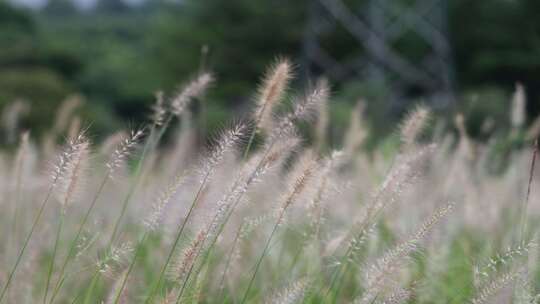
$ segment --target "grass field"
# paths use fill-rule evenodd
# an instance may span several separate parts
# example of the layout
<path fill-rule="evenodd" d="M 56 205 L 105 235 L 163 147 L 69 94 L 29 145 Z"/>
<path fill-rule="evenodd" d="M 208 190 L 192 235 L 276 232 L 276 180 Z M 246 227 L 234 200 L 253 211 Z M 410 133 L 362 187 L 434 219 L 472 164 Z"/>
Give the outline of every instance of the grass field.
<path fill-rule="evenodd" d="M 202 73 L 174 94 L 159 95 L 147 126 L 115 134 L 99 145 L 91 143 L 92 131 L 70 115 L 70 100 L 59 111 L 57 125 L 39 142 L 26 133 L 21 134 L 18 149 L 1 153 L 0 274 L 0 303 L 424 303 L 537 303 L 540 284 L 536 234 L 540 209 L 535 166 L 536 149 L 532 146 L 514 150 L 499 158 L 493 144 L 477 142 L 468 136 L 461 116 L 456 117 L 456 133 L 422 131 L 437 124 L 427 107 L 416 107 L 395 130 L 401 142 L 396 149 L 367 151 L 362 148 L 368 132 L 359 105 L 353 114 L 341 151 L 325 152 L 326 111 L 332 106 L 327 85 L 323 80 L 292 101 L 292 108 L 283 113 L 276 109 L 286 95 L 291 74 L 289 62 L 282 60 L 271 67 L 261 84 L 251 116 L 231 124 L 202 151 L 195 151 L 198 131 L 189 123 L 189 104 L 201 100 L 215 82 L 210 74 Z M 524 100 L 517 92 L 511 116 L 516 133 L 522 132 Z M 297 124 L 311 124 L 315 140 L 303 142 Z M 172 140 L 166 145 L 160 145 L 166 132 Z M 65 133 L 66 142 L 57 147 L 56 140 Z M 496 174 L 489 171 L 493 167 L 503 167 Z"/>

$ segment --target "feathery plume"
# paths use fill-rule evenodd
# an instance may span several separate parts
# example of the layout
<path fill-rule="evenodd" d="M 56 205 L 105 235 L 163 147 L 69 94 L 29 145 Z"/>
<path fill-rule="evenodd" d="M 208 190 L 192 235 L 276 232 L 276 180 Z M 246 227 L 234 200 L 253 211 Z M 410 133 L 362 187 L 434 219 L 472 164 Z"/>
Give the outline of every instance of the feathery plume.
<path fill-rule="evenodd" d="M 108 155 L 113 153 L 116 149 L 128 135 L 128 133 L 123 130 L 121 130 L 113 133 L 104 139 L 102 143 L 99 148 L 99 153 L 103 155 Z"/>
<path fill-rule="evenodd" d="M 350 260 L 354 260 L 354 258 L 360 251 L 369 239 L 376 234 L 376 223 L 373 224 L 363 229 L 349 241 L 348 247 L 349 249 L 347 258 Z"/>
<path fill-rule="evenodd" d="M 529 273 L 524 272 L 520 278 L 519 278 L 514 286 L 514 294 L 512 303 L 517 304 L 534 304 L 539 303 L 540 299 L 540 294 L 535 294 L 534 291 L 535 290 L 534 285 L 531 281 L 529 277 Z"/>
<path fill-rule="evenodd" d="M 412 112 L 408 114 L 407 118 L 404 120 L 400 130 L 401 134 L 401 139 L 406 150 L 414 146 L 415 141 L 425 127 L 430 116 L 430 111 L 426 107 L 422 106 L 418 106 Z"/>
<path fill-rule="evenodd" d="M 314 111 L 320 103 L 324 102 L 328 99 L 329 93 L 329 89 L 325 83 L 319 82 L 316 88 L 312 92 L 302 99 L 296 101 L 293 111 L 280 120 L 277 126 L 270 134 L 270 142 L 274 142 L 283 137 L 295 133 L 294 122 L 300 120 L 307 120 L 312 116 Z"/>
<path fill-rule="evenodd" d="M 89 143 L 85 138 L 81 143 L 75 146 L 73 151 L 73 155 L 70 160 L 66 164 L 66 171 L 60 179 L 59 187 L 58 192 L 59 190 L 60 204 L 64 213 L 72 199 L 78 192 L 80 189 L 81 179 L 83 176 L 89 152 Z"/>
<path fill-rule="evenodd" d="M 200 186 L 183 223 L 180 227 L 174 241 L 171 251 L 170 251 L 166 262 L 161 271 L 158 281 L 159 283 L 162 279 L 164 274 L 169 268 L 169 262 L 176 248 L 178 242 L 187 222 L 199 199 L 199 194 L 202 193 L 211 176 L 213 171 L 223 158 L 226 152 L 230 150 L 241 138 L 243 134 L 244 126 L 243 124 L 239 124 L 224 133 L 218 142 L 217 146 L 209 156 L 205 158 L 201 166 L 199 175 L 201 178 Z M 203 238 L 196 244 L 191 245 L 195 245 L 192 254 L 193 263 L 196 258 L 201 248 L 199 248 L 207 237 L 208 233 L 208 230 L 201 230 L 201 234 L 198 234 L 198 238 Z M 190 266 L 182 271 L 180 274 L 189 276 L 194 265 L 192 262 Z M 153 297 L 154 290 L 151 294 L 150 298 Z M 179 294 L 180 297 L 183 290 Z M 186 278 L 186 283 L 188 278 Z"/>
<path fill-rule="evenodd" d="M 172 198 L 177 192 L 180 187 L 184 184 L 185 178 L 185 173 L 177 175 L 164 191 L 159 195 L 157 199 L 152 206 L 152 210 L 149 215 L 144 221 L 144 224 L 148 231 L 155 231 L 159 226 L 162 220 L 164 210 Z"/>
<path fill-rule="evenodd" d="M 171 262 L 171 267 L 168 271 L 169 278 L 174 282 L 179 283 L 183 282 L 185 279 L 196 260 L 207 236 L 206 230 L 202 229 L 196 236 L 192 241 L 188 247 L 187 246 L 172 264 Z"/>
<path fill-rule="evenodd" d="M 213 217 L 208 225 L 207 232 L 208 236 L 216 237 L 219 231 L 227 217 L 235 209 L 241 198 L 253 185 L 261 181 L 262 177 L 282 160 L 286 153 L 295 147 L 298 143 L 297 139 L 293 138 L 282 141 L 275 145 L 268 151 L 257 157 L 252 158 L 244 167 L 234 180 L 235 180 L 230 188 L 220 200 L 216 204 L 216 209 Z"/>
<path fill-rule="evenodd" d="M 73 256 L 77 259 L 83 255 L 84 253 L 88 251 L 97 240 L 100 235 L 97 233 L 92 235 L 87 232 L 83 233 L 81 233 L 81 235 L 80 239 L 76 243 Z"/>
<path fill-rule="evenodd" d="M 105 255 L 95 263 L 97 268 L 100 273 L 105 273 L 110 275 L 114 270 L 114 265 L 120 265 L 128 261 L 129 261 L 131 253 L 133 250 L 133 248 L 129 242 L 126 242 L 119 245 L 120 246 L 115 246 L 111 247 Z"/>
<path fill-rule="evenodd" d="M 479 304 L 486 303 L 494 296 L 503 289 L 519 278 L 523 273 L 526 269 L 516 269 L 518 270 L 513 270 L 503 274 L 498 277 L 489 283 L 487 286 L 480 290 L 478 294 L 472 299 L 471 304 Z"/>
<path fill-rule="evenodd" d="M 307 279 L 303 278 L 288 285 L 285 289 L 278 292 L 272 295 L 265 303 L 270 304 L 289 304 L 300 303 L 304 297 L 309 286 Z"/>
<path fill-rule="evenodd" d="M 295 105 L 294 110 L 292 114 L 293 118 L 298 120 L 307 119 L 313 114 L 313 110 L 317 108 L 322 102 L 326 102 L 329 96 L 329 88 L 327 82 L 322 81 L 317 83 L 317 85 L 312 92 Z"/>
<path fill-rule="evenodd" d="M 278 228 L 283 221 L 286 209 L 292 204 L 305 189 L 308 183 L 315 174 L 318 164 L 312 153 L 308 152 L 303 155 L 295 170 L 290 174 L 291 186 L 283 197 L 283 201 L 278 211 L 277 220 L 271 233 L 267 240 L 261 255 L 258 260 L 253 273 L 242 298 L 241 304 L 246 302 L 251 287 L 260 268 L 261 263 L 268 251 L 272 240 Z"/>
<path fill-rule="evenodd" d="M 118 169 L 124 163 L 138 143 L 144 134 L 143 130 L 138 130 L 136 131 L 132 131 L 129 137 L 124 138 L 114 151 L 111 156 L 109 160 L 106 164 L 108 171 L 109 176 L 113 175 L 116 169 Z"/>
<path fill-rule="evenodd" d="M 493 274 L 500 270 L 501 267 L 505 266 L 509 266 L 511 262 L 520 257 L 527 256 L 530 250 L 534 248 L 538 247 L 538 244 L 533 240 L 527 242 L 523 242 L 518 245 L 514 247 L 509 247 L 505 252 L 497 254 L 493 257 L 489 258 L 487 261 L 480 265 L 475 265 L 474 270 L 475 278 L 480 282 L 484 281 L 488 278 Z"/>
<path fill-rule="evenodd" d="M 322 204 L 328 195 L 327 193 L 330 182 L 330 178 L 332 171 L 344 154 L 340 151 L 333 151 L 331 155 L 326 160 L 324 164 L 321 168 L 319 176 L 321 177 L 318 182 L 316 186 L 316 193 L 311 201 L 309 205 L 309 216 L 311 219 L 310 225 L 312 231 L 310 232 L 318 236 L 320 227 L 323 217 L 323 213 L 324 209 Z"/>
<path fill-rule="evenodd" d="M 84 147 L 85 150 L 88 146 L 88 142 L 84 133 L 80 133 L 80 134 L 73 138 L 69 139 L 67 143 L 63 149 L 60 153 L 57 163 L 53 166 L 52 182 L 52 186 L 55 187 L 57 186 L 59 182 L 66 180 L 67 176 L 73 168 L 74 161 Z"/>
<path fill-rule="evenodd" d="M 276 64 L 269 69 L 266 75 L 262 86 L 260 87 L 257 102 L 257 107 L 255 112 L 255 116 L 257 124 L 256 128 L 262 128 L 268 131 L 272 130 L 272 114 L 275 107 L 283 97 L 289 81 L 291 77 L 291 63 L 286 59 L 279 59 Z"/>
<path fill-rule="evenodd" d="M 283 201 L 281 205 L 279 214 L 282 214 L 293 202 L 297 200 L 299 196 L 306 188 L 308 184 L 315 175 L 317 171 L 318 167 L 318 162 L 314 156 L 312 151 L 307 151 L 298 162 L 295 169 L 290 172 L 289 179 L 289 188 L 283 197 Z"/>
<path fill-rule="evenodd" d="M 397 287 L 387 298 L 382 301 L 378 302 L 378 304 L 397 304 L 404 303 L 411 298 L 412 294 L 410 290 L 401 287 Z"/>
<path fill-rule="evenodd" d="M 439 209 L 425 221 L 423 223 L 417 231 L 407 240 L 388 251 L 371 266 L 365 274 L 366 278 L 366 290 L 359 303 L 370 303 L 385 285 L 385 281 L 390 277 L 392 272 L 396 270 L 403 261 L 408 256 L 417 249 L 420 243 L 436 224 L 450 212 L 455 204 L 451 203 Z"/>
<path fill-rule="evenodd" d="M 180 90 L 176 96 L 172 98 L 171 105 L 171 110 L 172 114 L 178 117 L 183 113 L 189 102 L 196 98 L 198 98 L 202 96 L 213 81 L 214 80 L 213 76 L 209 73 L 202 73 Z"/>
<path fill-rule="evenodd" d="M 372 199 L 365 215 L 367 220 L 374 216 L 387 205 L 395 202 L 398 196 L 406 186 L 410 185 L 417 180 L 421 173 L 420 167 L 425 164 L 426 160 L 432 155 L 435 150 L 436 146 L 432 144 L 421 148 L 412 155 L 406 156 L 402 159 L 401 164 L 392 169 L 385 179 L 382 184 L 372 195 Z"/>
<path fill-rule="evenodd" d="M 419 149 L 416 153 L 404 157 L 401 161 L 400 165 L 392 168 L 379 188 L 371 194 L 371 199 L 361 216 L 349 231 L 349 235 L 344 238 L 336 248 L 347 248 L 347 257 L 355 253 L 351 245 L 359 240 L 366 237 L 378 216 L 387 206 L 394 203 L 406 187 L 416 182 L 421 173 L 420 168 L 433 153 L 435 150 L 435 145 L 429 145 Z"/>
<path fill-rule="evenodd" d="M 201 167 L 200 171 L 200 175 L 203 179 L 210 176 L 213 171 L 219 164 L 223 159 L 227 152 L 231 151 L 238 142 L 243 138 L 245 130 L 245 124 L 240 123 L 236 125 L 232 128 L 227 130 L 221 135 L 219 140 L 217 141 L 216 146 L 212 151 L 209 156 L 204 158 Z"/>
<path fill-rule="evenodd" d="M 272 214 L 265 214 L 251 218 L 244 218 L 240 228 L 239 235 L 239 239 L 245 239 L 258 227 L 267 222 L 268 222 L 268 220 L 272 218 Z"/>

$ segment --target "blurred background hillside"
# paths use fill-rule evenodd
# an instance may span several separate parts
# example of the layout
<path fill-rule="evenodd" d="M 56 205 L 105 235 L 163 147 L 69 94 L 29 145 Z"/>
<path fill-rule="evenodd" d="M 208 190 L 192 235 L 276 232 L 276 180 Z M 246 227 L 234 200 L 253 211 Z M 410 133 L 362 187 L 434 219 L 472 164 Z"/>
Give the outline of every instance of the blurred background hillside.
<path fill-rule="evenodd" d="M 540 86 L 540 2 L 536 0 L 504 0 L 482 1 L 448 0 L 234 0 L 174 0 L 13 0 L 0 2 L 0 109 L 5 117 L 18 116 L 22 119 L 18 129 L 32 129 L 34 137 L 52 126 L 59 106 L 67 98 L 83 101 L 77 111 L 84 124 L 90 124 L 97 138 L 129 124 L 138 124 L 145 119 L 157 91 L 171 92 L 202 69 L 212 70 L 218 80 L 203 104 L 193 111 L 204 130 L 211 132 L 227 121 L 230 113 L 249 110 L 256 87 L 267 66 L 279 56 L 290 57 L 296 64 L 296 88 L 304 88 L 321 75 L 328 78 L 335 93 L 331 108 L 332 134 L 341 134 L 359 98 L 366 99 L 368 116 L 374 134 L 385 134 L 411 105 L 418 102 L 428 104 L 449 121 L 458 111 L 466 114 L 469 132 L 478 137 L 510 132 L 511 96 L 518 82 L 523 84 L 527 97 L 527 124 L 533 124 L 539 110 Z M 3 143 L 9 143 L 11 136 L 3 136 Z"/>

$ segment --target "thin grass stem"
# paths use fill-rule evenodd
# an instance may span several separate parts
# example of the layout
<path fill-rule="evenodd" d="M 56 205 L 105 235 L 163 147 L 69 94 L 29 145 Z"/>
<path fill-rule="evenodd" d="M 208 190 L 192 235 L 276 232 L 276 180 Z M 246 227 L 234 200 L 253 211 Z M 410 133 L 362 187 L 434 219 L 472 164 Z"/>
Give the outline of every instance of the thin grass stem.
<path fill-rule="evenodd" d="M 54 300 L 60 289 L 65 281 L 65 272 L 67 267 L 69 263 L 73 257 L 77 244 L 85 226 L 93 210 L 96 205 L 98 200 L 102 193 L 105 186 L 109 179 L 109 172 L 107 172 L 95 194 L 90 205 L 89 206 L 86 211 L 75 236 L 70 243 L 69 247 L 68 252 L 63 262 L 59 272 L 59 276 L 49 303 L 53 303 Z"/>
<path fill-rule="evenodd" d="M 150 233 L 146 230 L 141 239 L 138 243 L 133 257 L 131 260 L 125 275 L 122 281 L 120 288 L 117 292 L 115 297 L 114 304 L 117 304 L 120 300 L 123 290 L 125 287 L 129 276 L 132 271 L 137 259 L 139 256 L 142 248 L 149 234 Z"/>
<path fill-rule="evenodd" d="M 65 217 L 65 213 L 63 209 L 60 212 L 60 216 L 57 231 L 54 245 L 53 252 L 49 266 L 47 275 L 45 291 L 43 299 L 43 303 L 45 304 L 46 303 L 49 290 L 50 282 L 52 274 L 53 274 L 55 261 L 57 252 L 62 229 Z"/>
<path fill-rule="evenodd" d="M 255 269 L 251 277 L 245 292 L 241 301 L 241 304 L 244 304 L 248 297 L 250 291 L 260 267 L 261 264 L 268 251 L 271 242 L 276 232 L 283 217 L 284 213 L 286 209 L 284 208 L 281 212 L 275 225 L 274 226 L 270 235 L 266 242 L 264 249 L 256 264 Z"/>
<path fill-rule="evenodd" d="M 185 228 L 185 227 L 199 200 L 211 172 L 207 172 L 202 181 L 198 189 L 187 214 L 177 232 L 172 246 L 167 256 L 167 258 L 161 270 L 159 275 L 158 280 L 155 285 L 152 289 L 145 303 L 151 303 L 151 302 L 157 291 L 160 287 L 161 282 L 163 279 L 166 270 L 170 262 Z"/>
<path fill-rule="evenodd" d="M 9 274 L 6 282 L 0 293 L 0 304 L 3 300 L 6 292 L 12 281 L 15 273 L 21 261 L 26 249 L 38 223 L 42 216 L 46 206 L 49 201 L 53 188 L 52 184 L 48 190 L 45 198 L 41 204 L 37 214 L 34 220 L 30 230 L 18 255 L 15 263 L 12 269 Z"/>

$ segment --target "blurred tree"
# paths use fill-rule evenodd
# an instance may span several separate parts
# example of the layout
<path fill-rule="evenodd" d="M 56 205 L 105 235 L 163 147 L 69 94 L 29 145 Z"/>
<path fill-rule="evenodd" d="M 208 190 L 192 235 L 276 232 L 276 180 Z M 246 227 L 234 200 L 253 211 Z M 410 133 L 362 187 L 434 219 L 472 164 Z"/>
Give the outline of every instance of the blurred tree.
<path fill-rule="evenodd" d="M 282 0 L 270 1 L 255 1 L 249 0 L 229 1 L 217 0 L 199 1 L 190 0 L 164 6 L 155 17 L 149 43 L 152 47 L 152 59 L 169 86 L 175 84 L 179 78 L 185 78 L 187 73 L 198 70 L 202 62 L 217 74 L 219 85 L 216 89 L 219 95 L 225 97 L 229 105 L 239 101 L 238 97 L 245 97 L 246 92 L 252 92 L 266 66 L 277 56 L 289 56 L 297 59 L 300 54 L 302 33 L 304 29 L 305 0 L 291 1 Z M 206 45 L 209 50 L 208 58 L 202 58 L 200 49 Z"/>
<path fill-rule="evenodd" d="M 68 95 L 79 91 L 80 85 L 77 81 L 86 63 L 90 61 L 84 59 L 71 48 L 67 46 L 50 42 L 43 28 L 44 24 L 42 18 L 34 18 L 31 14 L 9 6 L 1 1 L 0 6 L 0 40 L 5 42 L 0 50 L 0 110 L 5 110 L 7 105 L 20 98 L 30 104 L 28 115 L 23 117 L 22 128 L 32 129 L 33 135 L 38 135 L 53 124 L 53 117 L 59 105 Z M 103 134 L 115 124 L 107 109 L 90 101 L 80 113 L 85 123 L 92 123 L 96 128 L 98 134 Z M 73 8 L 69 2 L 59 0 L 50 2 L 46 10 L 51 18 L 57 18 L 61 20 L 70 15 Z M 63 41 L 62 36 L 58 36 L 56 41 Z"/>
<path fill-rule="evenodd" d="M 148 67 L 146 47 L 144 43 L 145 38 L 148 15 L 139 11 L 130 9 L 124 4 L 113 5 L 113 4 L 98 3 L 96 10 L 86 12 L 78 12 L 58 18 L 54 15 L 48 14 L 41 14 L 39 20 L 43 26 L 42 41 L 48 50 L 53 50 L 57 53 L 62 51 L 67 52 L 60 57 L 55 64 L 61 64 L 61 59 L 69 62 L 69 58 L 76 58 L 83 63 L 80 70 L 71 78 L 76 87 L 89 101 L 97 106 L 109 108 L 120 117 L 126 120 L 134 120 L 139 121 L 145 118 L 148 104 L 152 99 L 153 93 L 159 86 L 158 81 Z"/>
<path fill-rule="evenodd" d="M 118 13 L 125 12 L 129 10 L 129 7 L 124 1 L 120 0 L 100 0 L 97 2 L 96 9 L 97 11 L 101 11 L 109 14 L 112 13 Z"/>
<path fill-rule="evenodd" d="M 59 16 L 65 16 L 67 15 L 76 13 L 77 10 L 72 0 L 48 0 L 47 4 L 44 8 L 43 12 L 47 14 Z"/>
<path fill-rule="evenodd" d="M 28 127 L 30 122 L 37 132 L 47 124 L 47 119 L 53 114 L 54 109 L 49 102 L 60 101 L 66 95 L 68 85 L 56 71 L 47 67 L 47 58 L 38 41 L 38 33 L 36 25 L 30 15 L 8 6 L 3 1 L 0 5 L 0 40 L 4 42 L 0 52 L 0 108 L 5 109 L 6 105 L 20 98 L 30 101 L 35 101 L 24 126 Z"/>
<path fill-rule="evenodd" d="M 540 95 L 540 20 L 537 15 L 540 10 L 540 2 L 535 0 L 480 1 L 450 0 L 451 10 L 450 20 L 453 46 L 457 65 L 458 80 L 462 87 L 473 90 L 479 86 L 494 85 L 503 87 L 508 91 L 513 90 L 515 82 L 519 81 L 524 83 L 529 97 L 529 111 L 539 113 L 538 102 Z"/>
<path fill-rule="evenodd" d="M 304 36 L 311 0 L 279 0 L 271 1 L 249 0 L 186 0 L 180 1 L 148 0 L 138 6 L 130 6 L 119 0 L 100 0 L 94 10 L 78 11 L 70 0 L 51 0 L 42 12 L 31 13 L 12 8 L 5 2 L 0 2 L 0 37 L 3 43 L 0 54 L 0 107 L 18 97 L 24 97 L 35 103 L 43 103 L 40 112 L 33 112 L 36 125 L 44 126 L 58 102 L 70 93 L 79 92 L 86 96 L 90 112 L 106 113 L 108 109 L 123 120 L 144 120 L 155 91 L 161 89 L 169 92 L 196 73 L 203 66 L 214 71 L 219 80 L 208 97 L 208 106 L 216 120 L 222 120 L 226 113 L 241 104 L 246 104 L 267 65 L 278 55 L 289 56 L 297 63 L 302 64 Z M 480 95 L 504 101 L 517 80 L 526 85 L 530 109 L 536 112 L 540 93 L 540 22 L 536 15 L 540 8 L 540 2 L 533 0 L 498 0 L 486 2 L 449 1 L 451 42 L 457 71 L 457 82 L 462 92 L 494 92 Z M 321 45 L 334 57 L 353 62 L 363 52 L 347 30 L 323 18 L 320 22 Z M 336 91 L 345 91 L 335 99 L 369 91 L 375 105 L 367 108 L 370 117 L 382 117 L 376 108 L 386 98 L 388 89 L 377 82 L 360 84 L 352 79 L 343 83 Z M 405 36 L 393 46 L 414 59 L 425 50 L 416 36 Z M 475 117 L 500 116 L 508 105 L 488 105 L 475 107 Z M 366 0 L 343 0 L 351 8 L 364 7 Z M 114 124 L 99 120 L 104 122 L 103 130 L 113 128 Z M 208 55 L 201 55 L 202 46 L 207 46 Z M 300 64 L 297 69 L 297 76 L 304 77 Z M 324 31 L 327 26 L 336 30 Z M 369 14 L 360 9 L 358 14 Z"/>

